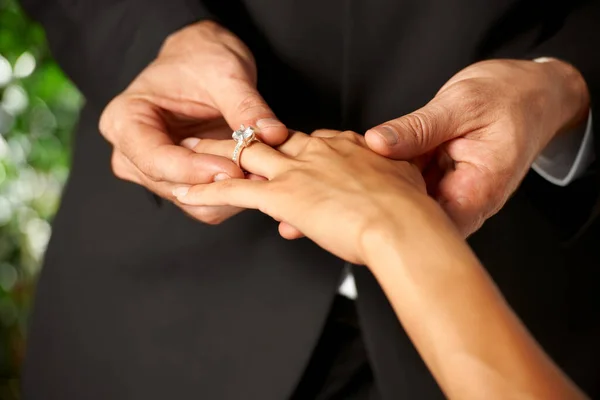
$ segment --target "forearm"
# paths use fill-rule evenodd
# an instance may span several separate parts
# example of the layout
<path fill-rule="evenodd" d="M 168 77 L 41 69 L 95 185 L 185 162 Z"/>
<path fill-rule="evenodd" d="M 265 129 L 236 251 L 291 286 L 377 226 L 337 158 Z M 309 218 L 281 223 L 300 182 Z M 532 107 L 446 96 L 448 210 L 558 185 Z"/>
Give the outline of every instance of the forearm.
<path fill-rule="evenodd" d="M 368 264 L 388 297 L 397 315 L 428 367 L 447 396 L 460 399 L 503 398 L 575 399 L 584 397 L 545 354 L 510 309 L 486 272 L 444 215 L 434 204 L 404 213 L 396 224 L 386 223 L 387 228 L 381 229 L 366 242 Z"/>

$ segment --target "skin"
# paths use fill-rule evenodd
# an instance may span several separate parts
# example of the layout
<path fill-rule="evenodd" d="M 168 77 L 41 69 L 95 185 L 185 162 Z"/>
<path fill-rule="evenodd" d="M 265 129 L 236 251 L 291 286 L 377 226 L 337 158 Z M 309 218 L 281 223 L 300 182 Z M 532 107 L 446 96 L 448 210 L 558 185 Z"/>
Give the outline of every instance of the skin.
<path fill-rule="evenodd" d="M 537 155 L 553 137 L 585 120 L 589 107 L 589 95 L 584 79 L 578 71 L 567 63 L 557 60 L 542 64 L 529 61 L 491 60 L 471 65 L 451 78 L 428 104 L 413 113 L 388 121 L 366 132 L 366 142 L 372 150 L 389 158 L 414 161 L 426 166 L 424 171 L 429 193 L 435 197 L 457 226 L 464 237 L 479 229 L 485 220 L 498 211 L 517 187 Z M 242 171 L 230 161 L 230 154 L 220 157 L 191 151 L 200 138 L 231 139 L 231 132 L 243 124 L 258 127 L 261 141 L 276 146 L 287 138 L 287 130 L 256 90 L 257 70 L 252 54 L 236 36 L 216 23 L 204 21 L 189 26 L 171 35 L 165 42 L 157 58 L 132 83 L 128 88 L 108 105 L 101 118 L 100 131 L 113 146 L 112 168 L 117 177 L 136 183 L 173 202 L 199 221 L 215 225 L 240 212 L 241 208 L 229 207 L 187 206 L 178 202 L 172 193 L 174 187 L 243 177 Z M 303 236 L 300 230 L 283 222 L 279 232 L 290 240 Z"/>
<path fill-rule="evenodd" d="M 260 134 L 261 141 L 275 146 L 286 139 L 288 131 L 277 119 L 256 89 L 256 67 L 252 54 L 239 39 L 216 23 L 206 21 L 191 25 L 173 34 L 165 41 L 157 58 L 119 95 L 105 108 L 100 120 L 100 131 L 113 146 L 112 167 L 116 176 L 143 186 L 162 197 L 173 201 L 194 218 L 206 223 L 217 224 L 242 210 L 234 207 L 185 206 L 176 202 L 171 190 L 177 185 L 207 183 L 215 180 L 244 177 L 243 172 L 227 157 L 195 153 L 179 144 L 185 139 L 192 144 L 200 138 L 231 139 L 231 131 L 239 128 L 241 124 L 261 127 Z"/>
<path fill-rule="evenodd" d="M 311 136 L 296 132 L 276 150 L 262 143 L 253 143 L 243 151 L 240 157 L 243 168 L 268 179 L 264 181 L 233 179 L 204 185 L 182 186 L 175 189 L 179 202 L 190 205 L 232 206 L 255 209 L 296 227 L 323 248 L 352 263 L 366 265 L 378 280 L 412 341 L 445 394 L 452 399 L 582 399 L 586 396 L 569 380 L 543 351 L 509 307 L 454 225 L 441 208 L 426 192 L 426 186 L 419 169 L 414 164 L 382 158 L 369 150 L 363 137 L 352 132 L 319 131 Z M 234 142 L 205 139 L 198 142 L 194 150 L 217 155 L 231 154 Z"/>
<path fill-rule="evenodd" d="M 587 86 L 581 74 L 572 66 L 559 60 L 542 63 L 514 60 L 491 60 L 474 64 L 459 72 L 446 83 L 429 103 L 415 112 L 386 122 L 366 132 L 366 140 L 369 147 L 379 154 L 396 159 L 428 161 L 425 173 L 429 192 L 436 198 L 464 236 L 471 234 L 500 209 L 516 189 L 538 155 L 554 137 L 582 124 L 587 118 L 590 102 Z"/>

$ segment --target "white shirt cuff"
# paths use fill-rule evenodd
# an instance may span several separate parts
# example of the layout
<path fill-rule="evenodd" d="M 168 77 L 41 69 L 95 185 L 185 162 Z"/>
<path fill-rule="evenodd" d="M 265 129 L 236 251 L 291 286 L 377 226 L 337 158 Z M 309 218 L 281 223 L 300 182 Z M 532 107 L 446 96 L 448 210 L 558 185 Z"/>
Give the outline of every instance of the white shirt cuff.
<path fill-rule="evenodd" d="M 587 123 L 583 126 L 577 128 L 570 132 L 563 133 L 556 136 L 545 148 L 532 165 L 532 169 L 545 179 L 554 184 L 560 186 L 566 186 L 573 181 L 582 175 L 595 159 L 594 144 L 594 138 L 592 132 L 592 113 L 590 111 Z"/>
<path fill-rule="evenodd" d="M 352 300 L 356 299 L 358 295 L 354 277 L 350 271 L 349 265 L 348 264 L 343 273 L 343 279 L 341 284 L 338 289 L 338 293 Z"/>

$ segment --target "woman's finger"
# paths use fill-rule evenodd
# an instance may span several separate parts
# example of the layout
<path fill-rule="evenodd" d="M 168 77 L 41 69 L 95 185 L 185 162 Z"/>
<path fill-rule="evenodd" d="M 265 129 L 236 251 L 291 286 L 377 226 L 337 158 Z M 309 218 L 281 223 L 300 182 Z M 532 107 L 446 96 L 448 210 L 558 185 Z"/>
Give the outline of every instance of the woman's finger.
<path fill-rule="evenodd" d="M 185 187 L 180 184 L 175 184 L 167 182 L 156 182 L 148 181 L 142 173 L 125 157 L 116 150 L 113 154 L 112 165 L 116 175 L 122 179 L 131 181 L 144 186 L 149 189 L 154 193 L 165 199 L 173 200 L 182 210 L 194 218 L 208 224 L 218 224 L 244 210 L 241 208 L 230 206 L 217 207 L 211 206 L 185 206 L 176 202 L 175 189 Z M 252 179 L 260 179 L 264 180 L 264 178 L 257 176 L 253 176 Z"/>
<path fill-rule="evenodd" d="M 305 149 L 306 143 L 310 140 L 310 136 L 302 132 L 298 131 L 290 131 L 288 139 L 284 143 L 277 147 L 277 150 L 286 155 L 292 157 L 297 157 L 300 152 Z"/>
<path fill-rule="evenodd" d="M 311 137 L 329 138 L 333 138 L 337 136 L 342 132 L 338 130 L 322 129 L 320 129 L 315 131 L 310 134 Z"/>
<path fill-rule="evenodd" d="M 290 160 L 278 151 L 267 145 L 258 141 L 252 142 L 240 152 L 239 157 L 240 166 L 245 170 L 254 174 L 271 179 L 278 174 L 285 170 L 289 169 Z M 236 144 L 235 140 L 223 140 L 190 138 L 181 141 L 181 145 L 192 150 L 197 153 L 216 155 L 230 159 L 232 158 Z"/>
<path fill-rule="evenodd" d="M 366 148 L 368 148 L 364 136 L 357 133 L 353 131 L 346 130 L 346 131 L 341 132 L 333 138 L 336 139 L 344 139 L 349 141 L 360 145 Z"/>
<path fill-rule="evenodd" d="M 272 183 L 268 181 L 241 179 L 231 179 L 223 181 L 216 182 L 209 184 L 204 184 L 187 187 L 183 187 L 173 192 L 180 203 L 191 206 L 232 206 L 253 209 L 259 209 L 263 210 L 263 206 L 270 201 L 269 197 L 270 191 L 266 188 Z"/>
<path fill-rule="evenodd" d="M 282 237 L 289 240 L 293 240 L 298 239 L 304 237 L 304 234 L 296 228 L 289 224 L 285 222 L 280 222 L 279 227 L 279 232 Z"/>

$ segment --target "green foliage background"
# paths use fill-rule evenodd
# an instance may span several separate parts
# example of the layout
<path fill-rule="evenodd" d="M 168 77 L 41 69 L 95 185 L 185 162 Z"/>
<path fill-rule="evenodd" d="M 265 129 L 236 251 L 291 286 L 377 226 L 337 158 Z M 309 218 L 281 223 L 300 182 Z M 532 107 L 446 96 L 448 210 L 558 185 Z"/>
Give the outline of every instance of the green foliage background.
<path fill-rule="evenodd" d="M 82 101 L 81 96 L 63 74 L 50 55 L 42 28 L 27 18 L 19 8 L 16 0 L 0 0 L 0 399 L 19 399 L 18 376 L 24 352 L 25 333 L 32 301 L 33 288 L 50 233 L 49 222 L 57 210 L 61 190 L 67 177 L 69 168 L 71 135 Z"/>

